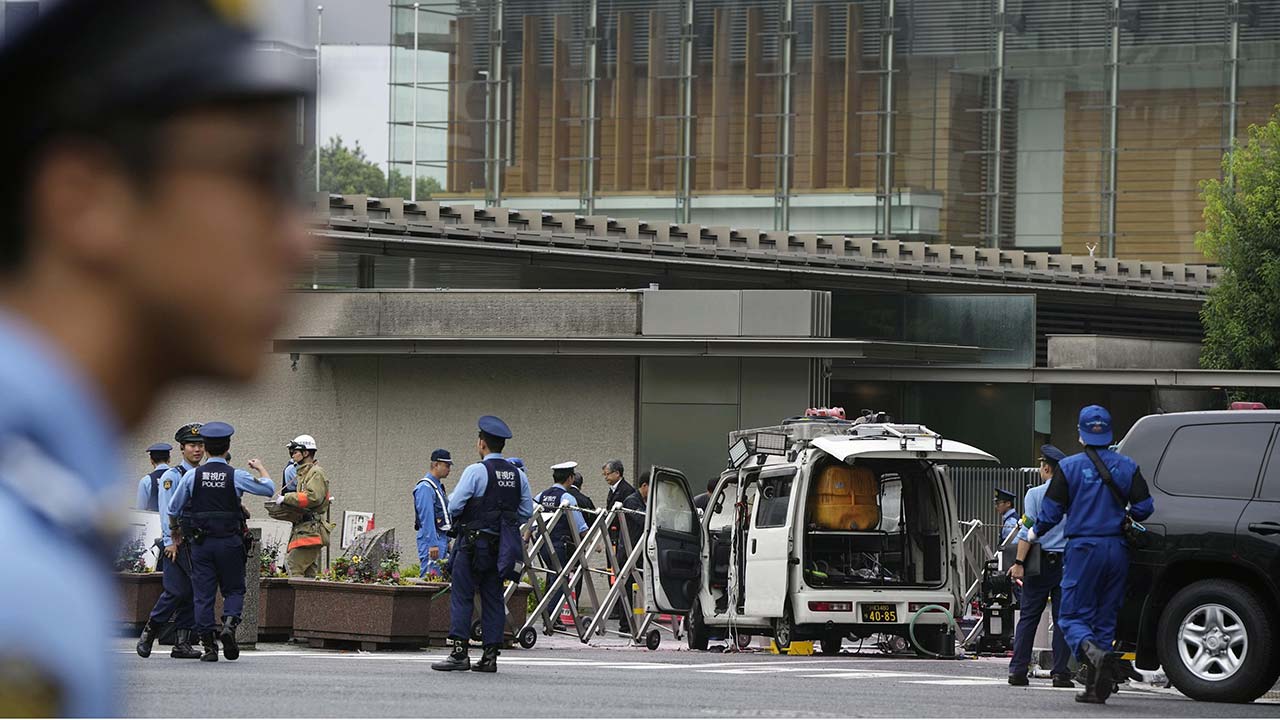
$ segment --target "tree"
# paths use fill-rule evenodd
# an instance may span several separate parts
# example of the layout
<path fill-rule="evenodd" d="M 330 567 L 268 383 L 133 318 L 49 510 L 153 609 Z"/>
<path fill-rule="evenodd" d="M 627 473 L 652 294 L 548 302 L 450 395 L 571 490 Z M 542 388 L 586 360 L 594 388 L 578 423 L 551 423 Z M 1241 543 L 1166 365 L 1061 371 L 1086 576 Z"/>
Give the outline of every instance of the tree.
<path fill-rule="evenodd" d="M 1197 234 L 1197 245 L 1205 255 L 1223 267 L 1223 277 L 1211 291 L 1200 313 L 1205 332 L 1200 365 L 1210 369 L 1280 370 L 1280 107 L 1265 125 L 1249 127 L 1247 142 L 1237 144 L 1223 157 L 1223 180 L 1212 179 L 1201 182 L 1205 229 Z M 1273 408 L 1280 407 L 1280 392 L 1259 392 L 1241 388 L 1232 393 L 1234 399 L 1257 399 Z"/>
<path fill-rule="evenodd" d="M 341 136 L 334 136 L 321 148 L 320 163 L 321 191 L 340 194 L 363 194 L 373 197 L 410 197 L 410 178 L 393 169 L 389 187 L 387 177 L 379 164 L 369 159 L 358 142 L 351 148 L 346 147 Z M 443 191 L 439 181 L 432 177 L 420 176 L 417 180 L 417 199 L 425 199 Z M 315 188 L 315 154 L 310 152 L 302 171 L 304 189 Z"/>

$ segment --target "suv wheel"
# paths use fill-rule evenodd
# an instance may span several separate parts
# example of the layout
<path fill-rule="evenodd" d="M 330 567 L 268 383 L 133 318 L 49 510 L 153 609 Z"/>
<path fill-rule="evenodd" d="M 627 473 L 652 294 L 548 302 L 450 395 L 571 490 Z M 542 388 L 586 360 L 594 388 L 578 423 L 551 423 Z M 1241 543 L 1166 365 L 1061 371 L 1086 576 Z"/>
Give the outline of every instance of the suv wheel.
<path fill-rule="evenodd" d="M 1263 695 L 1277 679 L 1269 657 L 1276 638 L 1274 620 L 1268 616 L 1264 606 L 1250 589 L 1237 582 L 1214 579 L 1193 583 L 1176 594 L 1162 613 L 1157 633 L 1157 649 L 1161 664 L 1172 683 L 1182 692 L 1195 700 L 1221 702 L 1249 702 Z"/>

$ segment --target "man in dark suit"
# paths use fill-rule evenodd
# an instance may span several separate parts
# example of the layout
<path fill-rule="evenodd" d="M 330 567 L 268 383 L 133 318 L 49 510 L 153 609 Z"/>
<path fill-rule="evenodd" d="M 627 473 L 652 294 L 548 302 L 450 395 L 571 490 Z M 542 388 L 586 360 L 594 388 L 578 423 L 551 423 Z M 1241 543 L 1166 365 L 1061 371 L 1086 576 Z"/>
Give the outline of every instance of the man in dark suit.
<path fill-rule="evenodd" d="M 613 508 L 615 503 L 622 503 L 624 509 L 644 512 L 644 503 L 637 491 L 624 479 L 625 467 L 620 459 L 607 461 L 602 468 L 602 476 L 610 488 L 605 505 L 606 510 Z M 633 514 L 625 514 L 623 519 L 615 518 L 609 528 L 609 536 L 620 565 L 626 563 L 625 548 L 620 539 L 619 528 L 625 523 L 633 548 L 639 543 L 643 528 L 643 516 Z M 625 615 L 626 610 L 621 610 L 617 616 L 620 622 L 620 631 L 631 635 L 631 628 Z M 625 589 L 628 600 L 628 608 L 635 608 L 634 593 L 630 579 L 625 579 Z"/>

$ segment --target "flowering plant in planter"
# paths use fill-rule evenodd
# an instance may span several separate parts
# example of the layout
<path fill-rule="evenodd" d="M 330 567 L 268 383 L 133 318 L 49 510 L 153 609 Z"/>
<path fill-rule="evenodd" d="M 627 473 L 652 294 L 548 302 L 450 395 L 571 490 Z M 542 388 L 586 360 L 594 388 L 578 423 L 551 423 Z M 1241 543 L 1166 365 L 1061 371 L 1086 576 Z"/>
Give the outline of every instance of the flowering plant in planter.
<path fill-rule="evenodd" d="M 261 570 L 261 577 L 265 578 L 274 577 L 285 577 L 286 573 L 277 565 L 277 559 L 283 543 L 279 540 L 261 545 L 259 557 Z"/>
<path fill-rule="evenodd" d="M 141 573 L 149 573 L 149 569 L 144 558 L 147 549 L 141 538 L 136 538 L 120 546 L 114 565 L 116 572 Z"/>
<path fill-rule="evenodd" d="M 325 579 L 343 582 L 395 585 L 407 584 L 403 579 L 399 565 L 401 555 L 398 544 L 387 543 L 380 546 L 383 556 L 381 561 L 375 562 L 372 557 L 356 555 L 349 557 L 340 557 L 334 561 L 330 570 L 321 576 Z"/>

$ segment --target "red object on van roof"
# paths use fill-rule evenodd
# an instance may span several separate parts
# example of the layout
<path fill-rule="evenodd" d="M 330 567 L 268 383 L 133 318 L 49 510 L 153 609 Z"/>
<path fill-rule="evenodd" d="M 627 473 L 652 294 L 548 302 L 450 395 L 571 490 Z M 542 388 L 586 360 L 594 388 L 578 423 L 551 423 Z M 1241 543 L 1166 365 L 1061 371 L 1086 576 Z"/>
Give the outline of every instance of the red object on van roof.
<path fill-rule="evenodd" d="M 1265 404 L 1261 402 L 1249 401 L 1239 401 L 1230 403 L 1228 410 L 1266 410 L 1267 408 Z"/>

